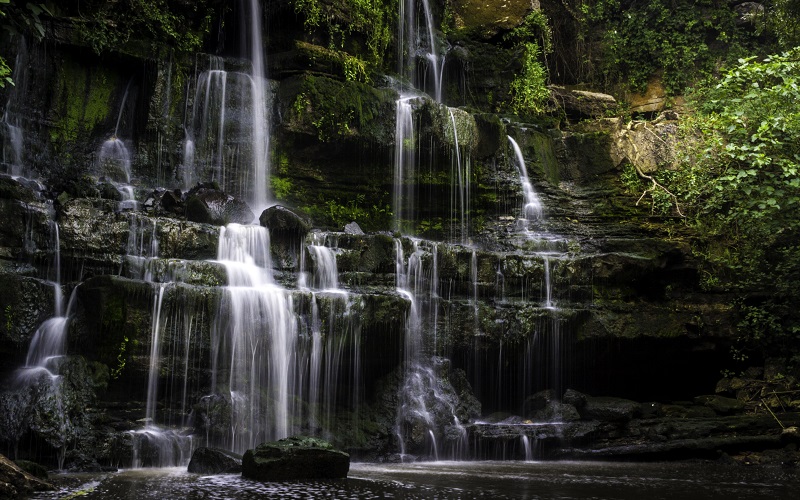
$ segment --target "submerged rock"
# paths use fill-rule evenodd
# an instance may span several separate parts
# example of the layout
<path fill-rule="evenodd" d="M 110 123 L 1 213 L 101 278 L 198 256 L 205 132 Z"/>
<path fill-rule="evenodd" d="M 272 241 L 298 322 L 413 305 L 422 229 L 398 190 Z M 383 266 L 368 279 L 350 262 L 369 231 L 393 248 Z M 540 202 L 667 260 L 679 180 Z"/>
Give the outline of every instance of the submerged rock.
<path fill-rule="evenodd" d="M 328 442 L 320 439 L 303 436 L 296 436 L 274 442 L 262 443 L 254 449 L 245 451 L 242 461 L 242 473 L 243 477 L 264 481 L 296 480 L 305 479 L 325 479 L 346 478 L 349 470 L 350 459 L 349 454 L 336 449 Z"/>
<path fill-rule="evenodd" d="M 242 471 L 242 456 L 226 451 L 220 449 L 201 447 L 194 451 L 187 469 L 189 473 L 205 474 L 238 473 Z"/>

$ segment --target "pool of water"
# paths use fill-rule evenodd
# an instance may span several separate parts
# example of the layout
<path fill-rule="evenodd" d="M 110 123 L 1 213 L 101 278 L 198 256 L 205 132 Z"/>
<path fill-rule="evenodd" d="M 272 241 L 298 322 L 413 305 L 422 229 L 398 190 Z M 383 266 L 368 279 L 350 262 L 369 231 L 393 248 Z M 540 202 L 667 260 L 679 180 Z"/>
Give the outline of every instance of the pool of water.
<path fill-rule="evenodd" d="M 137 499 L 178 499 L 323 498 L 349 499 L 392 498 L 409 499 L 448 498 L 539 499 L 680 499 L 769 500 L 796 499 L 800 488 L 800 470 L 775 467 L 751 467 L 702 463 L 617 463 L 595 462 L 490 462 L 423 462 L 407 464 L 385 464 L 353 463 L 347 480 L 260 483 L 232 474 L 206 476 L 189 473 L 183 468 L 125 470 L 116 473 L 56 475 L 52 479 L 62 487 L 57 492 L 41 493 L 32 498 L 43 499 L 67 498 L 132 500 Z"/>

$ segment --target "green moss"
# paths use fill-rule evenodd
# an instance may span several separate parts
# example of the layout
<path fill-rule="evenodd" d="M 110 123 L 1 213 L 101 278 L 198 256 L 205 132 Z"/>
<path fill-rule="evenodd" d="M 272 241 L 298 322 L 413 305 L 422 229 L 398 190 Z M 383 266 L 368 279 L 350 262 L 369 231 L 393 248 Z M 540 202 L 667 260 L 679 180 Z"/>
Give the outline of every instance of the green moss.
<path fill-rule="evenodd" d="M 56 78 L 57 86 L 54 92 L 60 117 L 57 122 L 57 126 L 51 132 L 51 141 L 58 143 L 64 143 L 73 142 L 90 135 L 96 126 L 107 120 L 111 111 L 112 93 L 118 82 L 116 76 L 102 66 L 96 66 L 90 70 L 72 59 L 65 59 L 59 69 L 59 73 Z"/>

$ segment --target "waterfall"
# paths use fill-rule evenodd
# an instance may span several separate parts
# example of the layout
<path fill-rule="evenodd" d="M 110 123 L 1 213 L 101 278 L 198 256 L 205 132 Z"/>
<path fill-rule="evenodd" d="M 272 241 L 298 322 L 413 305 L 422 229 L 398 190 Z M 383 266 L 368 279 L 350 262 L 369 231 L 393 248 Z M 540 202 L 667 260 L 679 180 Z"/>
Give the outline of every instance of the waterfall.
<path fill-rule="evenodd" d="M 269 130 L 268 125 L 267 102 L 265 91 L 265 83 L 266 79 L 262 33 L 262 16 L 259 0 L 249 0 L 249 12 L 250 28 L 249 47 L 252 64 L 252 107 L 251 112 L 252 122 L 253 167 L 252 184 L 252 192 L 248 201 L 255 214 L 260 214 L 267 206 L 268 199 L 267 194 L 269 179 Z"/>
<path fill-rule="evenodd" d="M 20 37 L 20 41 L 13 69 L 13 78 L 14 84 L 8 94 L 8 100 L 0 122 L 0 132 L 2 156 L 0 159 L 5 166 L 6 172 L 13 176 L 26 176 L 23 154 L 24 150 L 24 132 L 21 126 L 19 117 L 12 117 L 10 112 L 13 104 L 20 99 L 19 94 L 23 92 L 27 82 L 27 72 L 25 71 L 28 57 L 27 48 L 24 37 Z"/>
<path fill-rule="evenodd" d="M 455 173 L 451 170 L 451 184 L 453 187 L 453 194 L 451 200 L 451 209 L 456 219 L 460 221 L 459 230 L 459 236 L 462 243 L 466 243 L 469 236 L 469 229 L 470 223 L 469 219 L 470 197 L 470 171 L 468 163 L 465 162 L 463 170 L 458 137 L 456 121 L 452 109 L 448 108 L 453 133 L 455 156 L 455 163 L 453 166 Z"/>
<path fill-rule="evenodd" d="M 442 102 L 442 97 L 444 58 L 439 56 L 434 31 L 434 21 L 429 0 L 422 0 L 421 5 L 425 21 L 425 32 L 421 32 L 417 19 L 417 0 L 399 0 L 398 5 L 398 29 L 397 34 L 398 56 L 398 74 L 406 78 L 412 85 L 416 83 L 422 88 L 426 87 L 423 81 L 421 86 L 416 80 L 416 59 L 421 56 L 428 63 L 428 70 L 426 74 L 430 73 L 433 86 L 432 96 L 436 102 Z M 422 42 L 423 37 L 427 38 L 427 47 L 423 49 Z"/>
<path fill-rule="evenodd" d="M 409 224 L 413 216 L 414 204 L 414 198 L 415 148 L 415 142 L 413 122 L 413 108 L 411 102 L 412 97 L 402 96 L 396 103 L 396 123 L 394 161 L 394 179 L 393 206 L 395 230 L 401 231 Z"/>
<path fill-rule="evenodd" d="M 514 151 L 518 172 L 519 170 L 520 182 L 522 187 L 524 200 L 524 205 L 521 216 L 522 229 L 528 231 L 532 222 L 541 219 L 543 215 L 542 206 L 537 193 L 535 192 L 529 179 L 523 156 L 520 147 L 512 137 L 508 136 L 508 139 L 511 144 Z"/>
<path fill-rule="evenodd" d="M 105 141 L 103 143 L 98 154 L 98 162 L 101 172 L 106 175 L 111 179 L 125 184 L 129 184 L 131 180 L 131 159 L 130 154 L 123 140 L 119 139 L 119 127 L 129 94 L 130 87 L 133 81 L 131 78 L 126 86 L 120 106 L 114 131 L 111 137 Z"/>
<path fill-rule="evenodd" d="M 225 70 L 224 59 L 208 55 L 207 68 L 197 76 L 192 110 L 185 128 L 182 165 L 183 188 L 188 189 L 196 182 L 211 179 L 218 183 L 221 189 L 246 201 L 255 214 L 260 214 L 270 202 L 268 193 L 270 169 L 269 155 L 270 139 L 266 70 L 262 33 L 262 14 L 259 0 L 240 0 L 241 22 L 244 35 L 242 55 L 251 61 L 250 73 Z"/>

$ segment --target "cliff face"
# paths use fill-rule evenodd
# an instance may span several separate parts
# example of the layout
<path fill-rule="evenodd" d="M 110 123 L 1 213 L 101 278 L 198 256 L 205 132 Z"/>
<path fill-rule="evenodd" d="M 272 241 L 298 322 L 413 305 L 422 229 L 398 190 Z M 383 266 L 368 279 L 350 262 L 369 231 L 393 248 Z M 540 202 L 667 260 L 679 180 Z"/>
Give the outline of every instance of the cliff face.
<path fill-rule="evenodd" d="M 3 407 L 18 409 L 1 438 L 12 447 L 22 439 L 45 444 L 43 456 L 76 441 L 75 463 L 88 456 L 105 464 L 160 465 L 159 444 L 137 442 L 143 419 L 204 436 L 214 445 L 237 448 L 235 417 L 240 395 L 233 390 L 238 353 L 229 334 L 240 327 L 219 225 L 241 221 L 253 189 L 266 190 L 270 200 L 292 208 L 297 221 L 261 216 L 270 233 L 271 261 L 259 263 L 278 287 L 291 338 L 293 384 L 277 387 L 275 344 L 254 391 L 262 391 L 264 416 L 236 431 L 258 439 L 282 432 L 270 423 L 284 418 L 288 429 L 320 433 L 368 458 L 403 453 L 430 454 L 437 441 L 454 455 L 490 456 L 491 443 L 469 453 L 460 448 L 465 426 L 491 414 L 510 413 L 530 422 L 556 403 L 583 411 L 573 420 L 597 427 L 571 431 L 566 443 L 579 447 L 614 434 L 616 422 L 643 417 L 639 408 L 610 417 L 584 412 L 586 400 L 561 401 L 566 389 L 645 401 L 684 401 L 713 391 L 732 339 L 731 297 L 702 289 L 690 235 L 675 220 L 653 219 L 619 180 L 625 167 L 665 168 L 665 141 L 647 142 L 652 133 L 612 117 L 617 103 L 611 95 L 553 87 L 552 113 L 531 124 L 497 110 L 521 65 L 521 53 L 502 39 L 539 6 L 523 2 L 501 16 L 469 1 L 434 5 L 434 18 L 453 15 L 453 32 L 434 31 L 440 51 L 442 103 L 411 89 L 433 89 L 425 46 L 403 46 L 394 30 L 395 5 L 363 13 L 355 2 L 272 2 L 264 6 L 265 95 L 270 183 L 255 187 L 251 166 L 259 161 L 252 117 L 257 105 L 253 58 L 238 40 L 246 5 L 217 2 L 176 3 L 166 12 L 203 36 L 190 52 L 162 32 L 138 31 L 93 53 L 101 28 L 69 16 L 47 20 L 44 40 L 16 37 L 5 59 L 15 61 L 15 86 L 4 88 L 3 168 L 9 176 L 0 177 L 0 329 L 6 381 L 26 362 L 38 326 L 51 316 L 69 317 L 64 373 L 75 374 L 66 389 L 71 405 L 59 415 L 71 430 L 58 434 L 56 422 L 40 415 L 29 429 L 23 425 L 39 386 L 8 385 Z M 469 431 L 485 443 L 516 439 L 508 432 L 479 426 Z M 258 319 L 273 340 L 277 321 L 262 310 Z M 59 293 L 73 296 L 62 312 L 49 307 Z M 395 53 L 416 69 L 395 72 Z M 667 138 L 675 121 L 665 120 L 655 132 Z M 565 436 L 541 435 L 555 448 Z M 535 404 L 542 390 L 555 395 Z"/>

